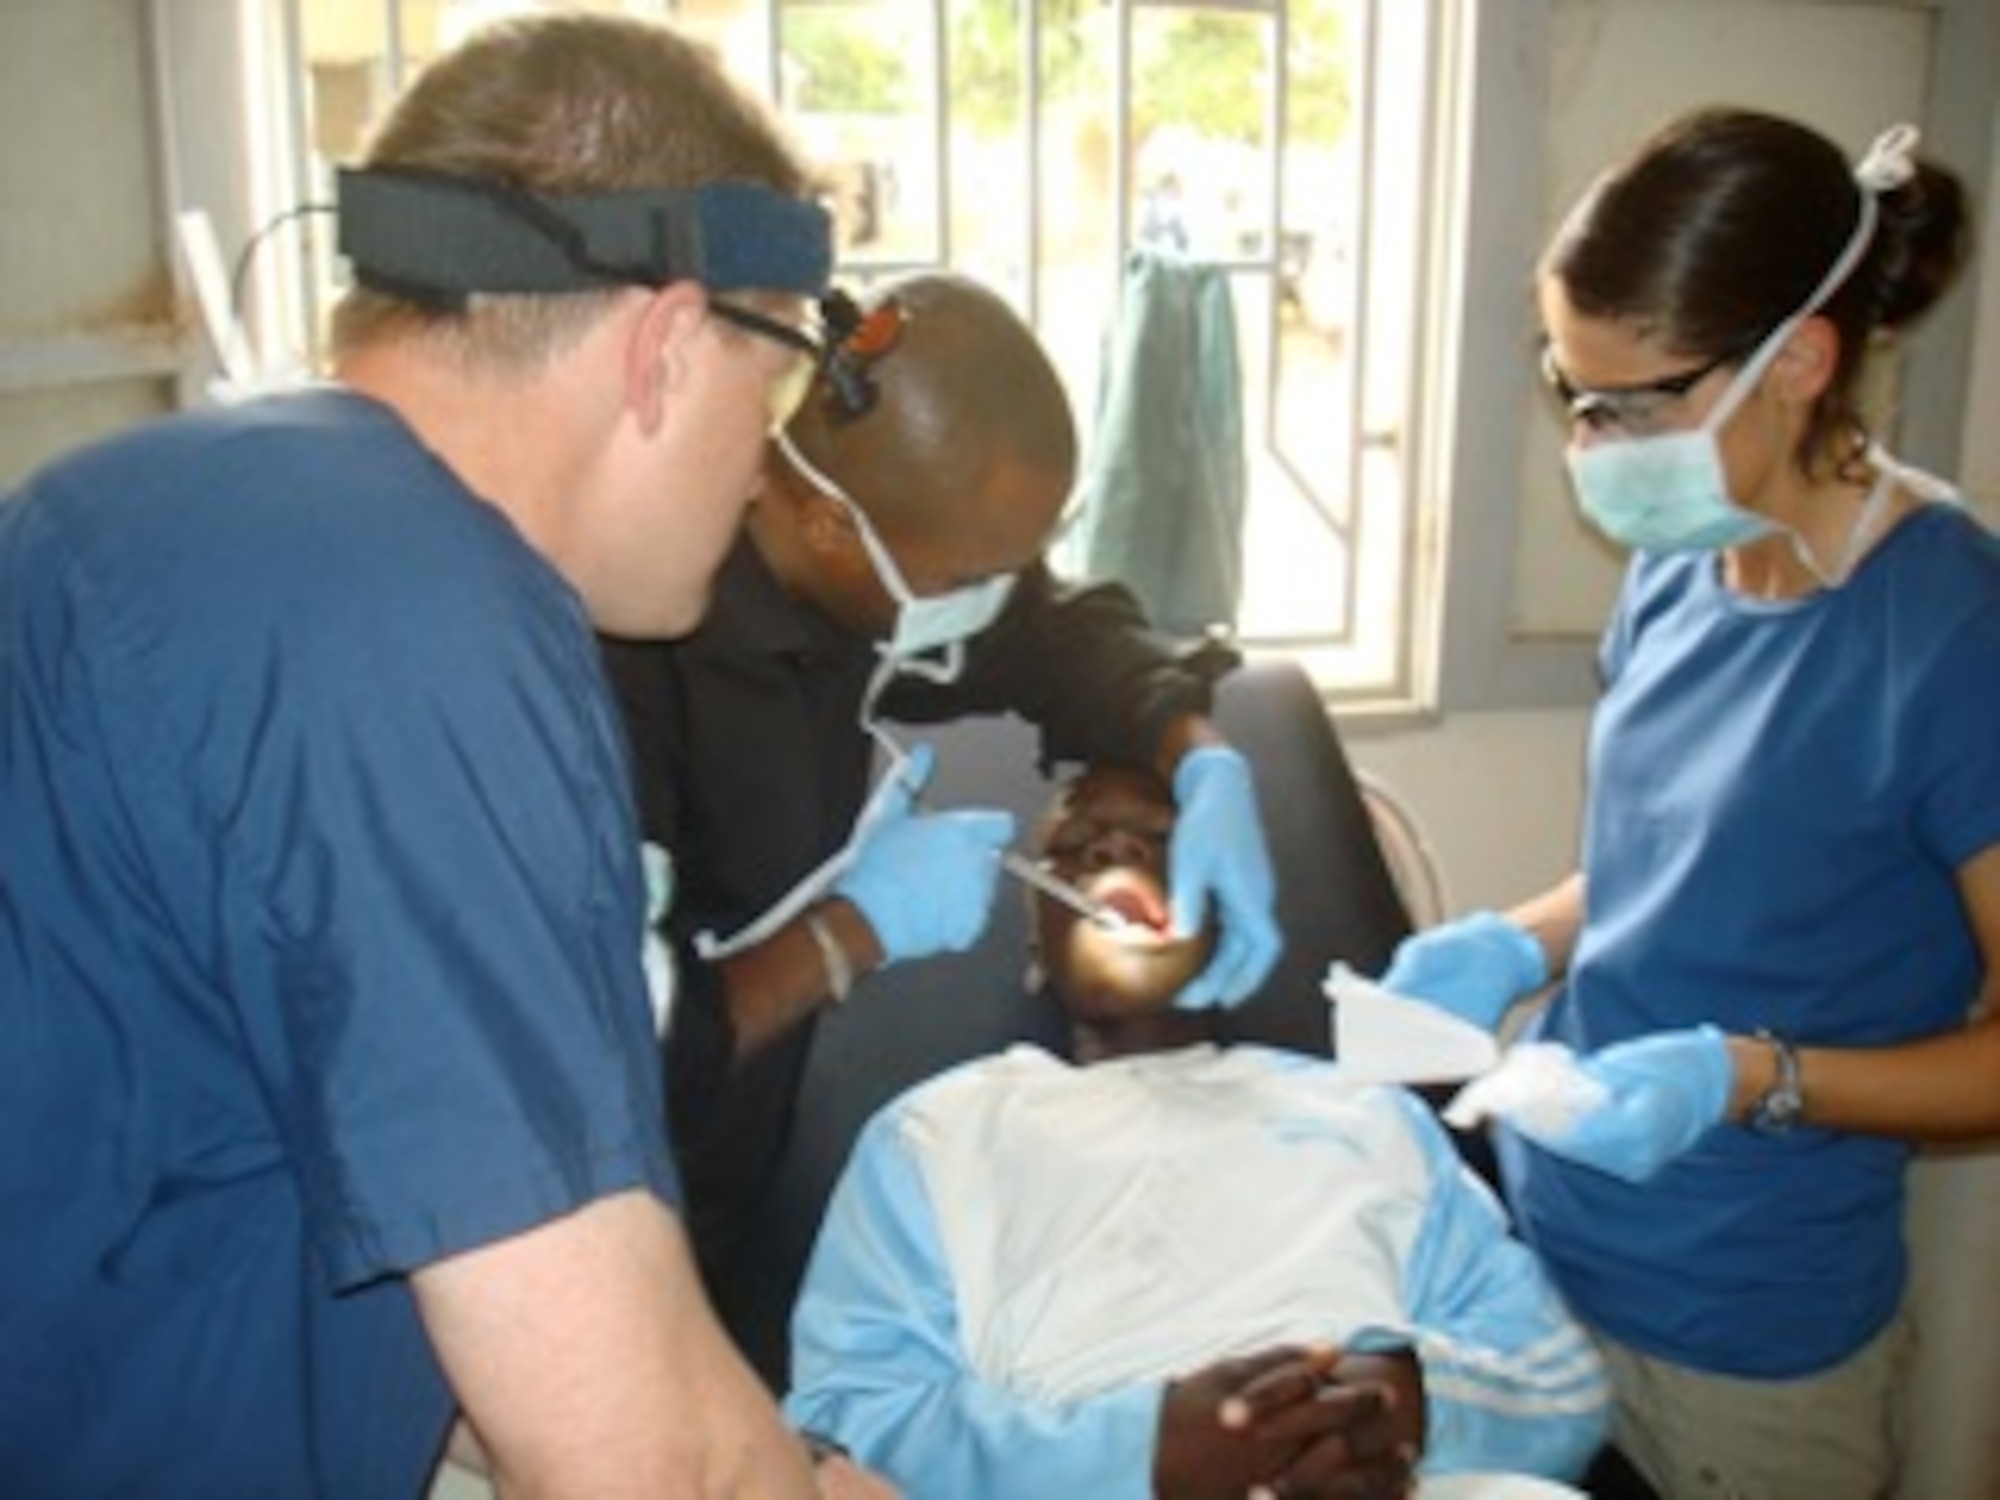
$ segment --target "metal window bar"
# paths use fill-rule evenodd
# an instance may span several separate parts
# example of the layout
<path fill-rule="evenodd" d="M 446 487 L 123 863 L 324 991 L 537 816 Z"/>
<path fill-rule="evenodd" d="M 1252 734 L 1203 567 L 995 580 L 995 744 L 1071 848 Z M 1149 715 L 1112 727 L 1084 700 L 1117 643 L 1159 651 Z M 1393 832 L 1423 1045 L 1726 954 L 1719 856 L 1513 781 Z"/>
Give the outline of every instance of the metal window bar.
<path fill-rule="evenodd" d="M 1370 226 L 1377 203 L 1379 84 L 1386 44 L 1382 0 L 1353 0 L 1348 16 L 1354 39 L 1356 174 L 1351 205 L 1353 270 L 1342 292 L 1349 378 L 1343 407 L 1348 436 L 1339 481 L 1348 499 L 1344 505 L 1331 498 L 1281 443 L 1278 396 L 1285 377 L 1282 333 L 1292 22 L 1288 0 L 1113 0 L 1113 243 L 1117 264 L 1107 268 L 1115 293 L 1132 240 L 1133 21 L 1138 8 L 1220 11 L 1262 17 L 1272 27 L 1266 73 L 1265 169 L 1267 186 L 1261 244 L 1255 253 L 1219 255 L 1214 261 L 1233 277 L 1260 277 L 1268 287 L 1261 408 L 1251 419 L 1263 457 L 1294 493 L 1280 503 L 1304 503 L 1329 537 L 1328 569 L 1345 569 L 1340 612 L 1330 630 L 1258 634 L 1255 645 L 1298 649 L 1337 648 L 1355 641 L 1362 591 L 1358 577 L 1373 509 L 1365 482 L 1372 452 L 1414 453 L 1409 431 L 1366 432 L 1369 349 L 1376 330 L 1369 290 L 1377 262 Z M 1021 154 L 1030 190 L 1019 217 L 1024 316 L 1038 323 L 1046 291 L 1042 239 L 1046 210 L 1040 192 L 1047 144 L 1044 111 L 1046 17 L 1038 0 L 1020 0 Z M 855 263 L 848 272 L 865 279 L 954 262 L 949 19 L 946 0 L 929 0 L 926 12 L 932 51 L 924 102 L 937 187 L 932 209 L 932 255 Z M 295 62 L 287 93 L 303 182 L 309 154 L 302 29 L 293 0 L 286 40 Z M 378 0 L 385 25 L 384 86 L 391 93 L 401 87 L 408 67 L 407 0 Z M 782 65 L 784 0 L 762 0 L 770 96 L 782 111 L 786 104 Z M 1406 602 L 1414 579 L 1415 506 L 1405 503 L 1397 598 Z M 1394 670 L 1399 684 L 1407 679 L 1412 649 L 1407 630 L 1397 628 Z M 307 276 L 306 314 L 316 321 L 326 276 Z M 1260 492 L 1251 504 L 1271 504 L 1274 497 Z"/>

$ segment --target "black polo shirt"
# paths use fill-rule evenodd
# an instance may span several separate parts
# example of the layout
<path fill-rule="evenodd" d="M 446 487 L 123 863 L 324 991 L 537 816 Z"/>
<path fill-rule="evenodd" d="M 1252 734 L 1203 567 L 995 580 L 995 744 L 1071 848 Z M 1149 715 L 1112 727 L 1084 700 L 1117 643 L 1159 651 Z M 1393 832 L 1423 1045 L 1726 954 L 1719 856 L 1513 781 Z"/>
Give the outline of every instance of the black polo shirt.
<path fill-rule="evenodd" d="M 724 563 L 708 616 L 694 634 L 672 642 L 605 641 L 605 663 L 625 717 L 643 834 L 672 853 L 677 881 L 668 927 L 679 961 L 679 991 L 665 1049 L 671 1129 L 683 1170 L 697 1252 L 706 1265 L 722 1254 L 778 1168 L 815 1028 L 810 1019 L 749 1059 L 736 1059 L 720 970 L 693 953 L 693 936 L 705 929 L 725 938 L 761 913 L 846 841 L 871 784 L 873 744 L 856 720 L 877 651 L 810 604 L 786 594 L 746 535 Z M 1212 681 L 1234 658 L 1205 645 L 1190 650 L 1148 630 L 1131 595 L 1117 584 L 1066 585 L 1039 564 L 1021 575 L 1002 617 L 971 647 L 961 680 L 944 686 L 902 677 L 883 695 L 883 717 L 921 724 L 982 712 L 1014 711 L 1041 729 L 1043 760 L 1150 763 L 1167 724 L 1184 713 L 1209 711 Z"/>

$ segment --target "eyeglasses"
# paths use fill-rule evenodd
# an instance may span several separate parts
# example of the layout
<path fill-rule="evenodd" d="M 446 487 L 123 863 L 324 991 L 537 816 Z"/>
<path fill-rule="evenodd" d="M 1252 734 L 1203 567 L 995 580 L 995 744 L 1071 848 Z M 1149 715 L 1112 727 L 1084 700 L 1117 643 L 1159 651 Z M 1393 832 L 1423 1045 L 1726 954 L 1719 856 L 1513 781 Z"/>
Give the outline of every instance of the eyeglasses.
<path fill-rule="evenodd" d="M 1598 388 L 1580 388 L 1572 384 L 1556 363 L 1552 349 L 1544 343 L 1541 353 L 1541 375 L 1569 421 L 1581 423 L 1595 433 L 1621 431 L 1635 436 L 1657 432 L 1667 426 L 1670 411 L 1704 380 L 1741 357 L 1741 351 L 1733 348 L 1693 368 L 1645 382 Z"/>
<path fill-rule="evenodd" d="M 770 389 L 770 413 L 773 427 L 779 426 L 793 414 L 804 399 L 823 355 L 820 341 L 805 330 L 740 304 L 711 296 L 709 303 L 710 310 L 725 322 L 791 350 L 795 356 Z"/>
<path fill-rule="evenodd" d="M 807 331 L 742 305 L 711 296 L 709 303 L 711 310 L 727 322 L 817 360 L 822 352 L 819 341 Z"/>
<path fill-rule="evenodd" d="M 899 300 L 891 296 L 866 312 L 846 293 L 835 288 L 819 299 L 820 337 L 743 305 L 711 297 L 709 306 L 722 319 L 749 332 L 782 345 L 804 356 L 774 390 L 773 411 L 778 421 L 788 418 L 800 406 L 816 375 L 824 375 L 829 414 L 842 421 L 861 417 L 874 407 L 880 390 L 872 367 L 899 344 L 908 314 Z"/>

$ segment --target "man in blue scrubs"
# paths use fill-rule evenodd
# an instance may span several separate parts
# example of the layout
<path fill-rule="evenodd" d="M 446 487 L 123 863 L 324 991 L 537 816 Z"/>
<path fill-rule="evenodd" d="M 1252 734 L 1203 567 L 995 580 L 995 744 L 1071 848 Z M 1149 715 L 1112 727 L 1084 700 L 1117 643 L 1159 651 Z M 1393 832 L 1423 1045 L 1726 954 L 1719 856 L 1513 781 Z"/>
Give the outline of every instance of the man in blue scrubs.
<path fill-rule="evenodd" d="M 332 385 L 133 431 L 53 463 L 0 506 L 0 1467 L 0 1494 L 406 1497 L 420 1492 L 459 1411 L 505 1487 L 550 1494 L 811 1495 L 808 1460 L 705 1309 L 681 1226 L 641 957 L 643 887 L 618 720 L 598 674 L 594 629 L 645 637 L 691 629 L 751 492 L 775 393 L 804 368 L 793 320 L 826 283 L 830 237 L 800 162 L 701 49 L 654 25 L 574 15 L 489 30 L 431 66 L 341 187 L 341 238 L 359 283 L 336 313 Z"/>

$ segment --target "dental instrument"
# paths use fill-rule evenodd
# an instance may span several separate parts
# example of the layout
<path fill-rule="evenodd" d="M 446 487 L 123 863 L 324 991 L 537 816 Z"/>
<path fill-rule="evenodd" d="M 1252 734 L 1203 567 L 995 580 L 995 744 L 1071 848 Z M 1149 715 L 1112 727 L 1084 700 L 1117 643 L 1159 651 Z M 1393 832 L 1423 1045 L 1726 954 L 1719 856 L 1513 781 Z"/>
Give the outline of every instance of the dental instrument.
<path fill-rule="evenodd" d="M 1112 906 L 1092 897 L 1022 853 L 1007 848 L 999 853 L 1002 868 L 1028 885 L 1052 897 L 1090 920 L 1096 925 L 1113 934 L 1136 935 L 1142 928 Z"/>

